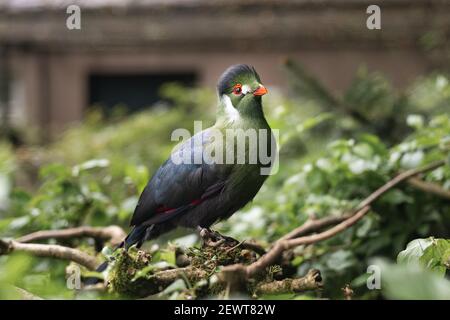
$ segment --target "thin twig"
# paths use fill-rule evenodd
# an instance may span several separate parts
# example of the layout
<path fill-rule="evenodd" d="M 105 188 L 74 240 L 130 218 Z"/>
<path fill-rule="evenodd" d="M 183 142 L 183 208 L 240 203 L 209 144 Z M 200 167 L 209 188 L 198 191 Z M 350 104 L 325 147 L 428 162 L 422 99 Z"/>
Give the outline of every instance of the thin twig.
<path fill-rule="evenodd" d="M 356 213 L 349 218 L 336 225 L 335 226 L 320 233 L 288 240 L 280 241 L 282 247 L 286 247 L 288 249 L 301 245 L 305 245 L 314 243 L 328 239 L 345 230 L 352 226 L 364 216 L 370 210 L 370 206 L 365 206 Z"/>
<path fill-rule="evenodd" d="M 15 240 L 18 242 L 26 243 L 49 239 L 65 239 L 85 237 L 90 237 L 98 239 L 106 240 L 110 240 L 111 244 L 115 246 L 121 243 L 126 236 L 126 234 L 122 228 L 118 226 L 113 225 L 106 227 L 96 227 L 84 226 L 73 228 L 66 229 L 62 230 L 48 230 L 38 231 L 21 237 Z"/>
<path fill-rule="evenodd" d="M 401 182 L 419 174 L 433 170 L 445 164 L 445 160 L 439 160 L 422 167 L 408 170 L 402 173 L 401 173 L 381 187 L 374 192 L 368 197 L 360 203 L 356 209 L 359 210 L 368 205 L 369 205 L 387 191 L 394 187 Z"/>
<path fill-rule="evenodd" d="M 450 200 L 450 191 L 445 189 L 438 184 L 424 181 L 421 179 L 417 177 L 413 177 L 409 179 L 408 178 L 408 183 L 412 186 L 422 191 L 439 196 L 448 200 Z"/>
<path fill-rule="evenodd" d="M 352 215 L 343 215 L 341 216 L 331 216 L 320 219 L 311 219 L 306 221 L 305 223 L 281 237 L 278 241 L 287 240 L 295 238 L 315 232 L 327 227 L 334 225 L 347 219 Z"/>
<path fill-rule="evenodd" d="M 71 248 L 58 245 L 39 244 L 29 243 L 21 243 L 17 241 L 13 240 L 6 240 L 0 239 L 0 255 L 4 254 L 8 254 L 15 251 L 26 252 L 39 257 L 49 257 L 72 261 L 73 261 L 91 270 L 95 270 L 99 264 L 96 258 L 86 253 L 76 249 Z"/>

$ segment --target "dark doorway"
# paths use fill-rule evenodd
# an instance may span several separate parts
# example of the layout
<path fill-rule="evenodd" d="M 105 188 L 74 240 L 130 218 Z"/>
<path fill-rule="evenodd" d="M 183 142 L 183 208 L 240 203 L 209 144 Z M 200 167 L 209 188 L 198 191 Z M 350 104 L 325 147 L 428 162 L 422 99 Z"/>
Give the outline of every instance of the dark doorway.
<path fill-rule="evenodd" d="M 120 105 L 125 107 L 128 112 L 134 112 L 150 106 L 162 100 L 159 94 L 159 90 L 162 84 L 170 82 L 175 82 L 189 86 L 195 85 L 196 77 L 195 73 L 167 73 L 133 74 L 100 74 L 94 73 L 89 75 L 89 106 L 95 105 L 101 107 L 106 114 L 109 114 L 115 107 Z"/>

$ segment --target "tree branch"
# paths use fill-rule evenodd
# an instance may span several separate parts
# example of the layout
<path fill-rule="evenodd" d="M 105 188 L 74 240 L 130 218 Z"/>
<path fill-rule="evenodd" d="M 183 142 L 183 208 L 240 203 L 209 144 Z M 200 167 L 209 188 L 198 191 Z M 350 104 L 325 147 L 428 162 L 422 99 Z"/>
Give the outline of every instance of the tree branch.
<path fill-rule="evenodd" d="M 271 294 L 294 293 L 302 292 L 310 290 L 320 289 L 323 285 L 319 270 L 312 269 L 303 277 L 292 279 L 288 278 L 286 279 L 258 284 L 255 290 L 256 295 Z"/>
<path fill-rule="evenodd" d="M 351 217 L 330 229 L 320 233 L 302 237 L 288 240 L 277 241 L 267 254 L 263 256 L 258 260 L 245 268 L 245 272 L 249 278 L 262 271 L 270 265 L 275 263 L 284 251 L 301 245 L 305 245 L 314 243 L 325 240 L 334 236 L 340 232 L 350 227 L 358 221 L 369 211 L 370 207 L 366 206 Z"/>
<path fill-rule="evenodd" d="M 127 283 L 126 288 L 118 287 L 114 289 L 119 290 L 125 290 L 125 292 L 134 296 L 143 297 L 160 292 L 178 279 L 183 279 L 191 283 L 195 283 L 203 279 L 210 279 L 211 273 L 203 269 L 197 267 L 189 266 L 190 267 L 164 270 L 155 273 L 147 278 L 146 277 Z M 318 289 L 322 288 L 322 279 L 319 270 L 312 269 L 303 277 L 292 279 L 286 279 L 261 283 L 256 285 L 253 289 L 248 289 L 258 295 L 269 294 L 291 293 L 295 293 Z M 222 278 L 218 278 L 214 285 L 218 291 L 225 289 L 227 282 Z M 247 280 L 239 285 L 247 288 Z M 115 283 L 116 279 L 112 279 L 111 283 Z"/>
<path fill-rule="evenodd" d="M 421 179 L 417 177 L 413 177 L 409 179 L 408 178 L 408 183 L 412 186 L 419 190 L 439 196 L 448 200 L 450 200 L 450 191 L 447 190 L 443 188 L 438 184 L 424 181 Z"/>
<path fill-rule="evenodd" d="M 178 279 L 183 279 L 191 283 L 195 283 L 203 279 L 208 279 L 211 273 L 203 269 L 191 266 L 180 268 L 157 271 L 153 274 L 135 279 L 132 271 L 136 271 L 132 266 L 125 263 L 124 265 L 114 271 L 107 281 L 113 290 L 115 292 L 135 297 L 144 297 L 158 293 L 162 291 L 171 284 Z M 127 272 L 123 272 L 122 267 L 124 267 Z"/>
<path fill-rule="evenodd" d="M 386 192 L 400 183 L 410 178 L 419 174 L 434 170 L 435 169 L 444 165 L 446 160 L 440 160 L 429 164 L 423 167 L 411 169 L 401 173 L 371 194 L 371 195 L 361 202 L 356 209 L 359 210 L 364 207 L 371 204 L 372 202 L 376 200 L 382 195 Z"/>
<path fill-rule="evenodd" d="M 311 244 L 328 239 L 345 230 L 353 225 L 361 219 L 369 210 L 372 203 L 385 193 L 400 183 L 416 175 L 433 170 L 445 164 L 445 160 L 441 160 L 432 163 L 420 168 L 411 169 L 399 174 L 371 194 L 356 207 L 356 212 L 348 218 L 331 228 L 320 233 L 298 238 L 287 238 L 283 237 L 275 243 L 275 245 L 263 256 L 258 260 L 247 266 L 238 264 L 227 266 L 222 269 L 223 277 L 227 279 L 232 279 L 241 276 L 248 278 L 253 276 L 265 270 L 265 268 L 273 264 L 277 261 L 284 251 L 302 245 Z M 293 231 L 290 236 L 304 232 L 301 227 Z"/>
<path fill-rule="evenodd" d="M 39 257 L 49 257 L 73 261 L 91 270 L 95 270 L 99 264 L 95 257 L 91 256 L 86 253 L 76 249 L 71 248 L 58 245 L 38 244 L 21 243 L 17 241 L 13 240 L 6 240 L 0 239 L 0 255 L 8 254 L 14 251 L 26 252 Z"/>
<path fill-rule="evenodd" d="M 27 243 L 41 240 L 50 239 L 64 239 L 86 237 L 90 237 L 98 239 L 106 240 L 110 240 L 111 244 L 115 246 L 121 243 L 126 236 L 126 234 L 122 228 L 118 226 L 113 225 L 106 227 L 96 227 L 84 226 L 73 228 L 66 229 L 62 230 L 48 230 L 38 231 L 21 237 L 15 240 L 18 242 Z"/>
<path fill-rule="evenodd" d="M 242 263 L 224 266 L 218 274 L 219 284 L 228 287 L 250 283 L 248 279 L 265 272 L 267 267 L 276 263 L 285 251 L 301 245 L 313 244 L 330 238 L 351 227 L 361 219 L 369 212 L 371 204 L 384 194 L 399 184 L 405 181 L 411 182 L 414 176 L 432 170 L 445 164 L 445 161 L 437 161 L 426 166 L 406 171 L 398 175 L 379 188 L 362 201 L 355 209 L 353 213 L 337 217 L 328 217 L 317 220 L 310 220 L 280 238 L 267 253 L 263 254 L 258 260 L 246 261 Z M 120 227 L 111 226 L 104 228 L 82 227 L 63 230 L 50 230 L 36 232 L 22 237 L 16 240 L 0 240 L 0 255 L 16 251 L 26 252 L 41 257 L 50 257 L 73 261 L 93 271 L 99 264 L 95 257 L 79 250 L 58 245 L 27 243 L 33 241 L 53 238 L 58 239 L 65 239 L 77 237 L 92 237 L 98 239 L 110 239 L 113 244 L 119 244 L 126 235 Z M 138 289 L 147 294 L 160 292 L 162 288 L 166 287 L 181 277 L 188 279 L 193 282 L 210 277 L 211 273 L 205 270 L 191 266 L 183 268 L 173 269 L 157 272 L 146 279 L 139 279 L 146 285 Z M 322 281 L 318 272 L 310 271 L 305 277 L 294 279 L 287 279 L 256 284 L 254 292 L 258 294 L 274 294 L 288 292 L 297 292 L 319 288 Z M 427 184 L 427 190 L 433 194 L 436 190 Z M 260 247 L 253 244 L 248 244 L 256 251 Z M 134 281 L 130 290 L 138 290 Z M 328 227 L 325 231 L 321 231 Z"/>
<path fill-rule="evenodd" d="M 347 219 L 352 216 L 348 214 L 347 215 L 326 217 L 321 219 L 312 219 L 308 220 L 303 224 L 297 228 L 288 233 L 281 237 L 278 241 L 287 240 L 299 237 L 308 234 L 318 231 L 322 229 L 337 224 Z"/>

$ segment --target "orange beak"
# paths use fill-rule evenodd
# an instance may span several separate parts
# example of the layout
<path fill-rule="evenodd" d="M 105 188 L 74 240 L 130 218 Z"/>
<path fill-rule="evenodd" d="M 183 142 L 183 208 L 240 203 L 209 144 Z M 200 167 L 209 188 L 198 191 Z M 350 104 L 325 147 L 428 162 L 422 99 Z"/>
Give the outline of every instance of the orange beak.
<path fill-rule="evenodd" d="M 253 93 L 254 96 L 262 96 L 269 92 L 268 91 L 263 85 L 260 85 Z"/>

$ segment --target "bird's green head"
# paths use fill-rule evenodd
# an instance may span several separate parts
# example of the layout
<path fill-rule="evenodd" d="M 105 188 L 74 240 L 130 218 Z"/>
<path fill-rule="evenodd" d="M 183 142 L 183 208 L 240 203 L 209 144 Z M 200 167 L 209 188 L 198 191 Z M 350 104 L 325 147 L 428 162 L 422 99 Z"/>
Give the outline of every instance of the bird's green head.
<path fill-rule="evenodd" d="M 261 112 L 261 96 L 267 93 L 267 89 L 262 84 L 259 76 L 254 68 L 250 66 L 242 64 L 238 64 L 230 67 L 223 73 L 218 82 L 217 89 L 219 97 L 227 113 L 237 113 L 241 115 L 250 114 L 255 114 Z"/>

